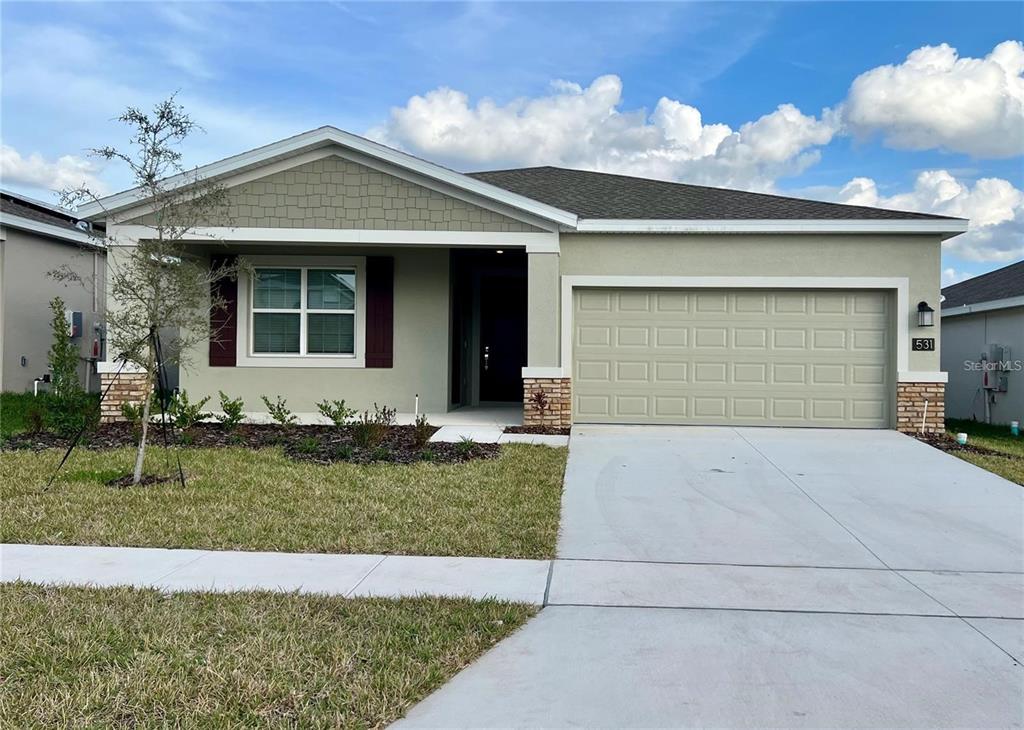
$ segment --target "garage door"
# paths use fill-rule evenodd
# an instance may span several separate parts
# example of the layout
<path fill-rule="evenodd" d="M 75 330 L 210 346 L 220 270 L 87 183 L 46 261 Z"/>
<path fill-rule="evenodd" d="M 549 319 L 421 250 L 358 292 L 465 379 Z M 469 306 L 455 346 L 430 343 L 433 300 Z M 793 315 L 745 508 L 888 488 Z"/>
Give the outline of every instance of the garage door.
<path fill-rule="evenodd" d="M 579 289 L 574 291 L 573 354 L 574 421 L 585 423 L 669 423 L 881 428 L 889 425 L 893 374 L 891 370 L 890 296 L 878 291 Z"/>

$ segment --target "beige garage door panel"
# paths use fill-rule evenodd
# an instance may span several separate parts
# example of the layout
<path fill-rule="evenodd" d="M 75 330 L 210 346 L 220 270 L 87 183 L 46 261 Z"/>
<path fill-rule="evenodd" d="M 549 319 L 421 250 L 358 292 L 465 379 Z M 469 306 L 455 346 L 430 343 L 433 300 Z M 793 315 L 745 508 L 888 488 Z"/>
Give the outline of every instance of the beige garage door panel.
<path fill-rule="evenodd" d="M 573 368 L 574 418 L 577 422 L 676 423 L 867 427 L 888 426 L 892 374 L 890 369 L 889 298 L 885 292 L 861 291 L 641 290 L 583 289 L 574 293 Z"/>

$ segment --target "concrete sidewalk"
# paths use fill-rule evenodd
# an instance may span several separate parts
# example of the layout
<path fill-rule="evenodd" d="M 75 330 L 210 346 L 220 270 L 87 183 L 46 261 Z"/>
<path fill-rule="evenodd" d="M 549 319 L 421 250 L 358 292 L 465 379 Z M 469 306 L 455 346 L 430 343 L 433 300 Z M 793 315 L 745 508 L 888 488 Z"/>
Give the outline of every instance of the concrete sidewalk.
<path fill-rule="evenodd" d="M 268 590 L 310 592 L 357 597 L 396 597 L 429 595 L 500 599 L 537 604 L 543 603 L 551 561 L 456 557 L 308 554 L 117 547 L 4 544 L 0 546 L 0 582 L 23 580 L 38 583 L 105 586 L 127 585 L 176 591 L 199 590 L 231 591 L 240 590 Z"/>

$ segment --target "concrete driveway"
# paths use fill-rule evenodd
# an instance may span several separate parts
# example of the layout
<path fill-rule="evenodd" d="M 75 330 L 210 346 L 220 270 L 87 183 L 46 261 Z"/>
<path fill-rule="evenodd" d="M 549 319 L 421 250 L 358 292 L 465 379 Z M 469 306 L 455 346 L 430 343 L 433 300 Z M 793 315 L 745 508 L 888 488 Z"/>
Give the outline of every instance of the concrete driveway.
<path fill-rule="evenodd" d="M 409 713 L 406 725 L 441 727 L 545 726 L 1024 727 L 1024 489 L 896 432 L 726 428 L 584 427 L 573 430 L 565 485 L 561 533 L 544 611 L 534 620 Z"/>

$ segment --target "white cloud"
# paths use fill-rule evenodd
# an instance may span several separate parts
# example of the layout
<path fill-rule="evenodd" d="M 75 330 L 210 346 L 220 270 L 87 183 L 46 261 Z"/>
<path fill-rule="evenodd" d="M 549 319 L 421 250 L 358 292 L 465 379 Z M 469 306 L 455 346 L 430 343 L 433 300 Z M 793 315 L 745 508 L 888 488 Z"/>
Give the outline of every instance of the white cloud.
<path fill-rule="evenodd" d="M 958 179 L 945 170 L 932 170 L 919 173 L 912 191 L 886 196 L 881 195 L 874 180 L 867 178 L 854 178 L 841 188 L 836 197 L 839 202 L 970 218 L 970 227 L 968 232 L 946 241 L 946 250 L 967 261 L 1009 263 L 1024 257 L 1024 193 L 1007 180 L 996 178 L 981 178 L 973 184 Z"/>
<path fill-rule="evenodd" d="M 982 157 L 1007 157 L 1024 153 L 1024 46 L 1018 41 L 1006 41 L 998 45 L 984 58 L 959 57 L 955 49 L 946 44 L 922 47 L 909 54 L 903 64 L 879 66 L 858 76 L 852 84 L 841 111 L 849 132 L 864 137 L 879 133 L 887 145 L 897 148 L 919 150 L 935 148 Z"/>
<path fill-rule="evenodd" d="M 950 267 L 948 268 L 944 268 L 941 273 L 941 286 L 946 287 L 960 282 L 970 278 L 975 275 L 970 273 L 956 270 L 955 268 Z"/>
<path fill-rule="evenodd" d="M 616 75 L 599 76 L 588 87 L 557 80 L 548 94 L 534 98 L 514 100 L 502 106 L 487 98 L 473 104 L 465 93 L 445 87 L 412 97 L 404 106 L 393 109 L 387 123 L 371 131 L 371 137 L 456 166 L 555 165 L 768 191 L 779 177 L 796 174 L 818 161 L 817 147 L 830 142 L 838 122 L 830 112 L 821 119 L 805 114 L 788 103 L 735 131 L 726 124 L 705 124 L 698 109 L 663 96 L 649 116 L 644 109 L 622 110 L 622 82 Z"/>
<path fill-rule="evenodd" d="M 64 189 L 84 186 L 98 194 L 108 193 L 108 188 L 97 176 L 98 166 L 89 160 L 69 155 L 62 156 L 52 161 L 47 160 L 36 152 L 24 157 L 13 147 L 5 144 L 0 146 L 0 178 L 5 186 L 12 184 L 58 192 Z"/>

